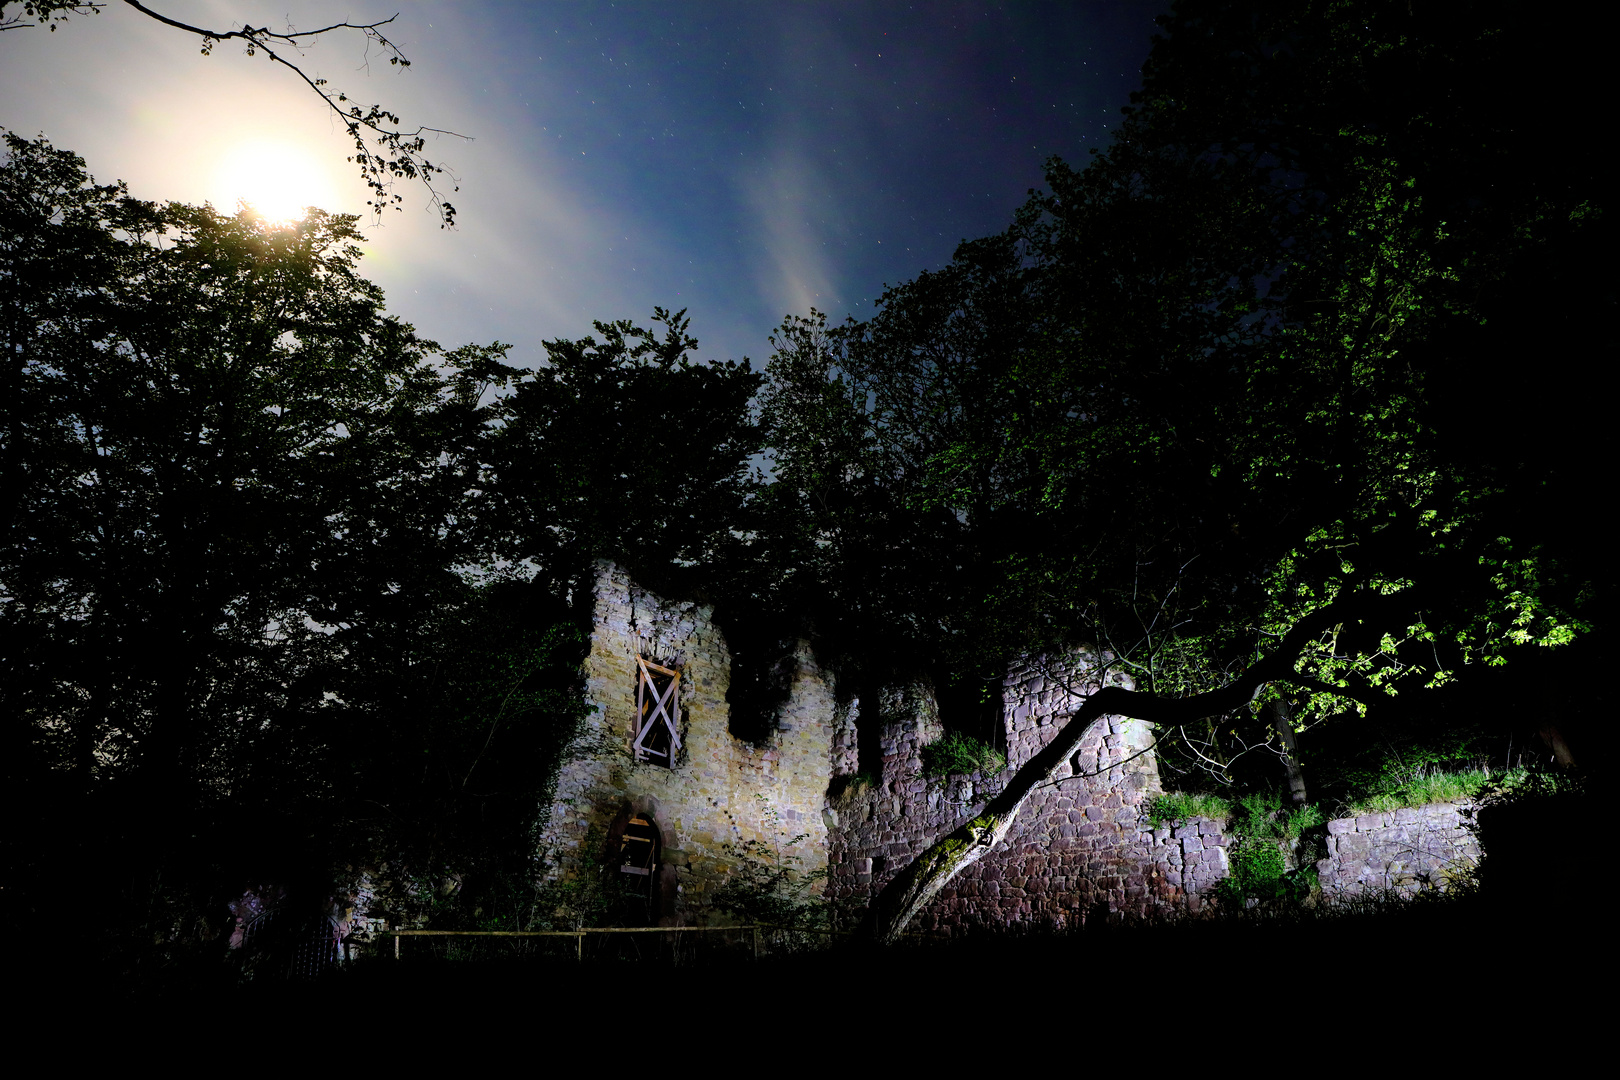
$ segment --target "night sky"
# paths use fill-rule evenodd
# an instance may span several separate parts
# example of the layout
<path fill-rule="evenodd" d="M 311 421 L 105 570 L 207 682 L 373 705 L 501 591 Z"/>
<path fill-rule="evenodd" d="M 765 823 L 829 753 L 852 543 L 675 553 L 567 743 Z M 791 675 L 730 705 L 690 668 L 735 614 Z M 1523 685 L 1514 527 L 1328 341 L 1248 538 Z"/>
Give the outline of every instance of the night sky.
<path fill-rule="evenodd" d="M 386 31 L 413 63 L 408 72 L 371 62 L 359 35 L 334 35 L 306 52 L 303 66 L 364 105 L 378 101 L 409 123 L 459 131 L 474 141 L 440 137 L 429 146 L 460 178 L 458 229 L 442 232 L 420 188 L 400 185 L 406 208 L 368 226 L 364 272 L 388 291 L 390 309 L 447 346 L 503 339 L 519 364 L 541 360 L 541 339 L 586 334 L 593 319 L 647 319 L 654 305 L 688 309 L 704 357 L 766 359 L 769 333 L 787 313 L 867 316 L 883 286 L 946 264 L 957 242 L 1003 229 L 1052 154 L 1079 163 L 1106 140 L 1134 88 L 1163 2 L 1030 3 L 376 4 L 152 3 L 157 11 L 198 25 L 312 28 L 342 17 L 358 23 L 400 14 Z M 198 41 L 113 2 L 100 15 L 0 34 L 0 126 L 82 154 L 98 181 L 126 179 L 134 196 L 235 206 L 247 177 L 285 176 L 280 185 L 327 209 L 362 212 L 367 193 L 344 158 L 351 149 L 340 124 L 291 73 L 228 43 L 201 57 Z"/>

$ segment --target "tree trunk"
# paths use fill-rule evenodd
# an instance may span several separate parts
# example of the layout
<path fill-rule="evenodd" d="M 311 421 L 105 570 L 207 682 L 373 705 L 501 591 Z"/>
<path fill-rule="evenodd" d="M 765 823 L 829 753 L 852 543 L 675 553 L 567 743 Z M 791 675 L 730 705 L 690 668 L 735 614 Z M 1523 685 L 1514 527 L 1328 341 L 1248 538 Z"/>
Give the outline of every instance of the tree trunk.
<path fill-rule="evenodd" d="M 987 804 L 981 813 L 935 843 L 901 872 L 883 889 L 869 910 L 864 927 L 866 934 L 882 944 L 892 943 L 952 878 L 988 853 L 1005 838 L 1029 794 L 1039 785 L 1046 781 L 1077 753 L 1085 731 L 1093 720 L 1112 711 L 1107 707 L 1118 696 L 1132 693 L 1112 686 L 1095 692 L 1055 737 L 1014 775 L 1004 790 Z"/>
<path fill-rule="evenodd" d="M 1107 686 L 1092 695 L 1046 745 L 1015 773 L 1004 790 L 987 804 L 981 813 L 938 840 L 889 882 L 874 900 L 862 925 L 863 936 L 882 944 L 892 943 L 952 878 L 984 856 L 1005 838 L 1030 792 L 1051 779 L 1074 756 L 1091 721 L 1106 715 L 1116 715 L 1168 726 L 1188 723 L 1214 714 L 1230 712 L 1250 702 L 1271 681 L 1317 687 L 1315 680 L 1294 671 L 1294 664 L 1311 639 L 1354 616 L 1374 598 L 1355 595 L 1337 600 L 1301 619 L 1283 639 L 1276 651 L 1260 660 L 1227 686 L 1188 698 L 1167 700 L 1145 693 Z"/>
<path fill-rule="evenodd" d="M 1299 762 L 1296 737 L 1292 722 L 1292 704 L 1283 698 L 1278 698 L 1270 704 L 1272 726 L 1282 746 L 1281 761 L 1287 778 L 1290 805 L 1295 808 L 1303 807 L 1308 800 L 1305 782 Z"/>

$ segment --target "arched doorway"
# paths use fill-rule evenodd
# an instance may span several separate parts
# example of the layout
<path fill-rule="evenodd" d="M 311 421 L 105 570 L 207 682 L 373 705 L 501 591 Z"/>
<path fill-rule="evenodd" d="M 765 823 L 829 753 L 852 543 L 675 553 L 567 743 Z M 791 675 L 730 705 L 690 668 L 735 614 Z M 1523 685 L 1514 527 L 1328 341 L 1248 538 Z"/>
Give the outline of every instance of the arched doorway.
<path fill-rule="evenodd" d="M 664 860 L 666 829 L 656 800 L 643 796 L 626 805 L 614 819 L 608 833 L 604 874 L 609 880 L 604 883 L 615 900 L 611 920 L 618 925 L 672 926 L 675 921 L 675 872 Z"/>

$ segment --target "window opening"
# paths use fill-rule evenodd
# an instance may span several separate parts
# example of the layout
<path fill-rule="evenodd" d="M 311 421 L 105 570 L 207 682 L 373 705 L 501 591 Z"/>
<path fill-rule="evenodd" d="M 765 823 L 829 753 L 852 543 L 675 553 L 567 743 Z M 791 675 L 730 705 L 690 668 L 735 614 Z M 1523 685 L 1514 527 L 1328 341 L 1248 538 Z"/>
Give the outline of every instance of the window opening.
<path fill-rule="evenodd" d="M 725 699 L 729 707 L 728 727 L 731 734 L 744 742 L 759 744 L 768 741 L 777 728 L 782 708 L 789 699 L 796 666 L 796 639 L 784 636 L 779 625 L 765 617 L 728 612 L 721 625 L 726 635 L 731 660 L 730 677 Z"/>
<path fill-rule="evenodd" d="M 931 669 L 939 718 L 943 730 L 981 740 L 990 749 L 1005 752 L 1006 744 L 1002 694 L 1004 680 L 993 667 L 978 672 L 955 669 L 939 664 Z"/>
<path fill-rule="evenodd" d="M 635 760 L 656 762 L 672 768 L 681 746 L 678 725 L 680 672 L 637 656 L 638 676 L 636 697 L 637 717 L 637 731 L 633 746 Z"/>

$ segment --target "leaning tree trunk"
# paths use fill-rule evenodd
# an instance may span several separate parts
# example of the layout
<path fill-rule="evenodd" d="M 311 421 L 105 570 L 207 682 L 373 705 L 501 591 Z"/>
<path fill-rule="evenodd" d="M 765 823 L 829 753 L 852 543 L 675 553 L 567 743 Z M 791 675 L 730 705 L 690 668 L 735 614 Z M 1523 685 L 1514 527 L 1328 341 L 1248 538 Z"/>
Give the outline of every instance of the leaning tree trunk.
<path fill-rule="evenodd" d="M 1112 686 L 1095 692 L 1057 733 L 1056 737 L 1015 773 L 1005 789 L 988 803 L 982 812 L 931 846 L 900 873 L 881 892 L 867 914 L 865 933 L 883 944 L 892 943 L 912 920 L 954 876 L 983 857 L 1003 840 L 1014 823 L 1028 795 L 1078 752 L 1085 731 L 1093 719 L 1120 710 L 1107 708 L 1119 696 L 1131 693 Z"/>
<path fill-rule="evenodd" d="M 1117 715 L 1163 725 L 1183 724 L 1211 715 L 1230 712 L 1251 701 L 1270 682 L 1282 682 L 1327 689 L 1312 679 L 1294 671 L 1294 665 L 1307 644 L 1320 633 L 1342 622 L 1372 598 L 1357 595 L 1340 599 L 1302 618 L 1283 639 L 1277 650 L 1255 663 L 1234 681 L 1216 690 L 1182 699 L 1162 699 L 1149 694 L 1109 686 L 1094 693 L 1047 744 L 1015 773 L 1005 788 L 979 814 L 938 840 L 888 883 L 871 905 L 862 927 L 864 936 L 883 944 L 893 943 L 910 923 L 957 874 L 989 853 L 1006 837 L 1030 793 L 1049 780 L 1077 753 L 1088 725 L 1100 716 Z"/>

